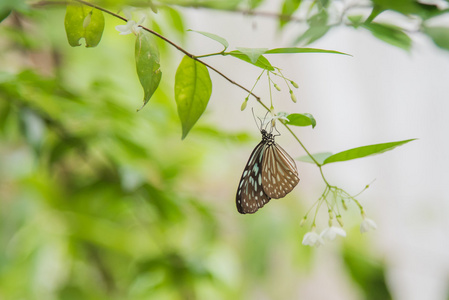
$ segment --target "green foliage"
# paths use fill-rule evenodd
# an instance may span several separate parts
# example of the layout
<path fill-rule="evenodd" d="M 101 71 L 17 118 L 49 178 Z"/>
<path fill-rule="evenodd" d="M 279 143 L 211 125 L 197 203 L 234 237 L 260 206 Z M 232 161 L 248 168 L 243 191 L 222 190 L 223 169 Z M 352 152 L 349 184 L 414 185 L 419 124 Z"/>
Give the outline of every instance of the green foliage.
<path fill-rule="evenodd" d="M 332 27 L 328 23 L 328 12 L 324 9 L 319 9 L 318 13 L 317 13 L 306 20 L 309 26 L 309 27 L 303 34 L 299 35 L 295 42 L 297 44 L 299 43 L 310 44 L 324 36 Z"/>
<path fill-rule="evenodd" d="M 347 247 L 344 248 L 343 257 L 345 265 L 351 277 L 363 293 L 363 299 L 368 300 L 376 300 L 381 299 L 390 300 L 392 297 L 387 286 L 386 281 L 385 270 L 386 266 L 382 262 L 375 259 L 367 253 L 362 253 L 354 248 L 356 247 Z"/>
<path fill-rule="evenodd" d="M 412 45 L 412 41 L 410 37 L 402 30 L 398 27 L 387 24 L 375 23 L 374 22 L 370 23 L 362 24 L 361 26 L 367 29 L 376 37 L 392 45 L 403 49 L 407 51 L 410 51 Z"/>
<path fill-rule="evenodd" d="M 301 5 L 302 1 L 303 0 L 285 0 L 282 5 L 281 12 L 281 16 L 279 19 L 279 26 L 282 28 L 286 25 L 291 17 L 299 7 Z"/>
<path fill-rule="evenodd" d="M 397 147 L 405 144 L 416 139 L 408 139 L 408 140 L 393 142 L 377 144 L 359 147 L 347 150 L 334 154 L 328 152 L 315 154 L 312 154 L 313 157 L 322 162 L 321 165 L 329 164 L 330 163 L 346 161 L 364 157 L 383 153 L 392 150 Z M 315 162 L 308 157 L 304 156 L 298 159 L 305 162 L 310 162 L 314 163 Z"/>
<path fill-rule="evenodd" d="M 205 110 L 210 98 L 212 90 L 212 84 L 208 70 L 205 66 L 192 59 L 185 55 L 176 72 L 175 83 L 175 95 L 178 111 L 182 126 L 182 139 L 185 138 L 191 129 L 201 116 Z"/>
<path fill-rule="evenodd" d="M 386 152 L 392 150 L 397 147 L 405 144 L 416 139 L 410 139 L 408 140 L 386 143 L 371 145 L 359 147 L 351 149 L 334 154 L 330 156 L 324 160 L 323 165 L 330 163 L 339 162 L 361 158 Z"/>
<path fill-rule="evenodd" d="M 140 31 L 136 39 L 135 46 L 136 69 L 141 84 L 144 90 L 144 103 L 142 107 L 143 108 L 153 95 L 160 83 L 162 75 L 160 68 L 160 64 L 159 51 L 153 38 L 148 32 Z"/>
<path fill-rule="evenodd" d="M 74 2 L 67 5 L 66 15 L 64 23 L 69 44 L 73 47 L 80 46 L 79 39 L 84 38 L 86 43 L 86 47 L 94 47 L 98 45 L 102 36 L 105 24 L 103 13 L 96 9 Z"/>
<path fill-rule="evenodd" d="M 8 17 L 11 13 L 13 11 L 23 12 L 24 13 L 28 11 L 29 9 L 28 5 L 26 4 L 24 0 L 2 0 L 4 1 L 0 1 L 0 23 Z"/>
<path fill-rule="evenodd" d="M 289 47 L 287 48 L 277 48 L 268 50 L 263 53 L 266 54 L 285 54 L 306 53 L 316 53 L 335 54 L 339 54 L 352 56 L 349 54 L 333 50 L 329 50 L 312 48 L 303 48 L 293 47 Z"/>
<path fill-rule="evenodd" d="M 316 121 L 312 115 L 307 113 L 302 114 L 294 113 L 295 114 L 290 114 L 287 116 L 288 120 L 289 120 L 288 125 L 301 126 L 312 126 L 313 129 L 316 125 Z"/>
<path fill-rule="evenodd" d="M 3 9 L 1 10 L 0 11 L 0 23 L 4 20 L 10 15 L 11 11 L 10 9 Z"/>
<path fill-rule="evenodd" d="M 191 30 L 190 29 L 187 31 L 190 31 L 198 33 L 209 38 L 218 42 L 224 46 L 224 52 L 229 46 L 229 44 L 227 40 L 215 34 L 211 33 L 208 32 Z"/>
<path fill-rule="evenodd" d="M 347 4 L 339 14 L 330 8 L 332 3 L 337 1 L 315 1 L 307 5 L 306 2 L 298 0 L 284 0 L 279 13 L 279 25 L 282 30 L 288 23 L 293 25 L 300 23 L 308 27 L 300 33 L 294 42 L 296 44 L 309 44 L 327 35 L 332 28 L 340 26 L 349 26 L 355 29 L 363 28 L 368 30 L 377 38 L 382 41 L 410 52 L 412 45 L 412 41 L 408 34 L 415 32 L 421 32 L 433 39 L 436 45 L 446 50 L 445 41 L 449 38 L 445 32 L 444 27 L 432 25 L 439 29 L 433 30 L 427 30 L 428 26 L 427 21 L 434 21 L 435 17 L 449 14 L 449 9 L 443 9 L 434 4 L 427 4 L 412 0 L 373 0 L 371 5 L 355 4 Z M 383 24 L 378 22 L 374 22 L 381 14 L 391 11 L 402 14 L 409 23 L 407 27 L 403 24 Z M 298 15 L 305 16 L 304 18 L 295 17 Z M 365 14 L 361 14 L 360 11 L 365 11 Z M 349 20 L 349 23 L 344 20 Z"/>
<path fill-rule="evenodd" d="M 424 28 L 424 32 L 430 37 L 437 46 L 445 50 L 449 50 L 449 28 L 447 27 L 443 27 L 439 26 L 431 27 L 430 26 Z"/>
<path fill-rule="evenodd" d="M 268 60 L 262 55 L 258 56 L 258 57 L 257 61 L 253 63 L 248 55 L 238 50 L 234 50 L 228 53 L 228 54 L 232 56 L 254 65 L 258 67 L 267 70 L 272 71 L 276 70 L 274 68 Z"/>
<path fill-rule="evenodd" d="M 251 48 L 237 47 L 237 50 L 246 55 L 249 59 L 252 64 L 256 64 L 256 63 L 259 59 L 261 55 L 265 53 L 268 49 L 266 48 Z"/>

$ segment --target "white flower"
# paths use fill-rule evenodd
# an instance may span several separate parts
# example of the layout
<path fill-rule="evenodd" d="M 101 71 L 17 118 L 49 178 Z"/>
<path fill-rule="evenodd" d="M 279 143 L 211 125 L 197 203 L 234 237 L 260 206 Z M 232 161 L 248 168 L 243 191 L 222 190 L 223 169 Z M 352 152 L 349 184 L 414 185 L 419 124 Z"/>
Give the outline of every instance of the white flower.
<path fill-rule="evenodd" d="M 368 217 L 363 216 L 363 220 L 360 226 L 360 232 L 363 233 L 368 231 L 377 229 L 377 225 L 372 219 L 366 218 Z"/>
<path fill-rule="evenodd" d="M 305 235 L 302 242 L 303 245 L 314 246 L 319 247 L 319 246 L 324 244 L 324 241 L 320 235 L 318 235 L 312 228 L 312 231 L 305 234 Z"/>
<path fill-rule="evenodd" d="M 127 19 L 128 20 L 126 25 L 118 25 L 114 28 L 121 33 L 119 34 L 121 35 L 125 35 L 133 33 L 137 35 L 141 29 L 140 25 L 144 22 L 145 18 L 145 16 L 144 15 L 138 23 L 137 23 L 133 20 L 129 10 L 125 10 L 124 13 Z"/>
<path fill-rule="evenodd" d="M 335 239 L 337 236 L 338 235 L 342 237 L 346 237 L 346 233 L 344 229 L 339 227 L 333 226 L 332 226 L 323 230 L 320 236 L 323 240 L 331 241 Z"/>

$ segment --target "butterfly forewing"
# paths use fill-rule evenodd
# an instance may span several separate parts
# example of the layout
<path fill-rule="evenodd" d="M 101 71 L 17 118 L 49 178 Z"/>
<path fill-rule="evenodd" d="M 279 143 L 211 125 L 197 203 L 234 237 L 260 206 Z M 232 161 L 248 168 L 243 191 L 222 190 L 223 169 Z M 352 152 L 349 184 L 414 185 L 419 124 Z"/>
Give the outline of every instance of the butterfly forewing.
<path fill-rule="evenodd" d="M 258 144 L 251 154 L 243 173 L 237 190 L 236 201 L 236 205 L 239 212 L 243 214 L 254 213 L 260 208 L 270 201 L 271 198 L 264 192 L 262 178 L 262 167 L 264 154 L 267 146 L 265 140 L 264 140 Z"/>
<path fill-rule="evenodd" d="M 263 156 L 262 165 L 262 185 L 265 193 L 271 198 L 278 199 L 283 197 L 293 190 L 293 189 L 299 182 L 298 172 L 294 161 L 285 150 L 273 141 L 273 142 L 269 144 Z"/>

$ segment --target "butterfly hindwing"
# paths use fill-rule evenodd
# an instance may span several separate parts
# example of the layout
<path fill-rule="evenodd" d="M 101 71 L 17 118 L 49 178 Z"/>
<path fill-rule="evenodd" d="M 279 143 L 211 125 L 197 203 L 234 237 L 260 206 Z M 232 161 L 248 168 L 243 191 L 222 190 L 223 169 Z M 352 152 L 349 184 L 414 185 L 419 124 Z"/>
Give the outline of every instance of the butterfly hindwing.
<path fill-rule="evenodd" d="M 236 204 L 238 212 L 242 214 L 253 213 L 270 201 L 271 198 L 265 193 L 262 184 L 262 166 L 264 153 L 266 150 L 266 143 L 264 140 L 258 144 L 250 156 L 242 175 L 238 188 L 236 198 Z"/>
<path fill-rule="evenodd" d="M 299 182 L 298 172 L 294 161 L 287 152 L 274 142 L 271 142 L 264 154 L 262 162 L 262 185 L 265 193 L 271 198 L 278 199 L 283 197 L 293 190 L 293 189 Z"/>

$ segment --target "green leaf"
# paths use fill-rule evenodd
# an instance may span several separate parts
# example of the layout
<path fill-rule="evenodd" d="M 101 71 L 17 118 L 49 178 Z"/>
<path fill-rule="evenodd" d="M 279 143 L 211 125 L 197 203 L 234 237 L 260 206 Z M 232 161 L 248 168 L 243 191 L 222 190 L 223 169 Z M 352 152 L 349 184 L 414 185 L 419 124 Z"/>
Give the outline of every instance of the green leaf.
<path fill-rule="evenodd" d="M 178 32 L 183 35 L 184 35 L 185 31 L 184 21 L 182 16 L 179 12 L 179 11 L 169 6 L 163 6 L 161 11 L 163 11 L 165 15 L 164 16 L 164 20 L 165 20 L 170 23 L 173 28 Z"/>
<path fill-rule="evenodd" d="M 140 32 L 136 39 L 135 48 L 136 69 L 141 84 L 144 90 L 144 97 L 143 101 L 144 103 L 140 109 L 142 109 L 150 99 L 158 87 L 161 80 L 162 73 L 160 67 L 159 51 L 156 43 L 150 34 L 144 31 L 140 31 Z"/>
<path fill-rule="evenodd" d="M 364 16 L 362 15 L 351 15 L 353 16 L 348 16 L 347 18 L 351 23 L 351 24 L 354 28 L 358 28 L 364 21 L 363 22 Z"/>
<path fill-rule="evenodd" d="M 393 0 L 395 1 L 387 0 L 373 0 L 374 5 L 377 9 L 381 11 L 386 10 L 392 10 L 400 13 L 408 17 L 411 15 L 416 15 L 420 17 L 425 20 L 439 15 L 445 12 L 447 9 L 440 9 L 437 4 L 433 4 L 419 3 L 425 1 L 403 0 Z"/>
<path fill-rule="evenodd" d="M 12 10 L 8 9 L 0 9 L 0 23 L 4 21 L 2 20 L 5 20 L 10 14 Z"/>
<path fill-rule="evenodd" d="M 330 156 L 324 160 L 323 165 L 331 163 L 351 160 L 368 156 L 382 153 L 393 149 L 397 147 L 405 144 L 416 139 L 409 139 L 407 140 L 378 144 L 371 145 L 359 147 L 340 152 Z"/>
<path fill-rule="evenodd" d="M 282 28 L 289 22 L 291 17 L 293 14 L 299 7 L 302 1 L 303 0 L 285 0 L 283 3 L 281 11 L 281 15 L 279 19 L 279 24 L 280 28 Z"/>
<path fill-rule="evenodd" d="M 265 48 L 249 48 L 237 47 L 237 49 L 242 53 L 249 57 L 251 63 L 254 64 L 258 61 L 259 57 L 263 54 L 269 49 Z"/>
<path fill-rule="evenodd" d="M 331 27 L 328 24 L 328 14 L 326 9 L 320 9 L 318 13 L 314 15 L 307 20 L 309 27 L 305 32 L 296 39 L 295 44 L 297 43 L 304 42 L 305 44 L 309 44 L 317 40 L 323 36 L 328 32 Z M 322 2 L 320 6 L 327 5 L 327 4 Z M 318 2 L 313 2 L 316 3 Z"/>
<path fill-rule="evenodd" d="M 175 99 L 177 104 L 178 112 L 182 125 L 182 139 L 184 139 L 205 110 L 210 98 L 212 90 L 212 84 L 207 67 L 200 63 L 186 56 L 185 55 L 177 70 L 175 78 Z"/>
<path fill-rule="evenodd" d="M 251 9 L 254 9 L 258 7 L 264 0 L 249 0 L 249 5 Z"/>
<path fill-rule="evenodd" d="M 357 246 L 353 245 L 347 245 L 350 243 L 345 243 L 342 253 L 342 256 L 345 268 L 355 284 L 356 283 L 361 294 L 361 299 L 372 300 L 379 299 L 388 300 L 392 300 L 393 298 L 389 290 L 386 277 L 386 267 L 383 260 L 371 255 L 369 250 L 361 250 L 360 243 Z"/>
<path fill-rule="evenodd" d="M 212 33 L 210 33 L 202 31 L 197 31 L 189 29 L 189 30 L 186 31 L 190 31 L 198 33 L 209 38 L 214 40 L 218 42 L 224 46 L 224 52 L 229 46 L 229 44 L 227 40 L 219 36 Z"/>
<path fill-rule="evenodd" d="M 101 11 L 87 6 L 72 2 L 67 7 L 64 24 L 69 44 L 73 47 L 80 46 L 79 39 L 84 38 L 86 43 L 86 47 L 94 47 L 98 45 L 101 39 L 104 28 L 104 17 Z"/>
<path fill-rule="evenodd" d="M 373 23 L 365 23 L 361 25 L 363 27 L 369 30 L 373 35 L 379 39 L 392 45 L 408 51 L 411 49 L 412 42 L 411 38 L 398 27 L 391 25 L 372 22 Z"/>
<path fill-rule="evenodd" d="M 254 63 L 252 63 L 249 57 L 245 54 L 238 50 L 235 50 L 225 54 L 228 54 L 232 56 L 240 59 L 244 61 L 254 65 L 260 68 L 265 69 L 270 71 L 274 71 L 275 70 L 273 66 L 271 64 L 263 55 L 259 56 L 258 60 Z"/>
<path fill-rule="evenodd" d="M 296 44 L 302 42 L 306 44 L 310 44 L 324 36 L 329 30 L 332 27 L 325 25 L 319 25 L 315 26 L 312 26 L 307 29 L 303 34 L 296 39 L 294 43 Z"/>
<path fill-rule="evenodd" d="M 317 162 L 321 165 L 322 165 L 325 160 L 326 159 L 332 155 L 332 153 L 328 152 L 322 152 L 320 153 L 312 154 L 312 155 Z M 316 164 L 315 163 L 309 155 L 305 155 L 298 158 L 296 159 L 300 161 Z"/>
<path fill-rule="evenodd" d="M 445 50 L 449 50 L 449 28 L 447 27 L 426 27 L 428 26 L 424 27 L 424 33 L 426 33 L 432 40 L 437 46 Z"/>
<path fill-rule="evenodd" d="M 279 48 L 271 49 L 265 52 L 265 54 L 284 54 L 305 53 L 319 53 L 338 54 L 352 56 L 352 55 L 338 51 L 321 49 L 311 48 L 306 48 L 290 47 L 288 48 Z"/>
<path fill-rule="evenodd" d="M 28 3 L 24 0 L 1 0 L 0 3 L 0 23 L 8 17 L 12 11 L 14 11 L 25 14 L 29 13 L 31 9 Z"/>
<path fill-rule="evenodd" d="M 289 120 L 288 125 L 301 126 L 312 126 L 313 129 L 316 125 L 316 121 L 312 115 L 307 113 L 301 114 L 295 113 L 287 116 L 287 117 Z"/>

